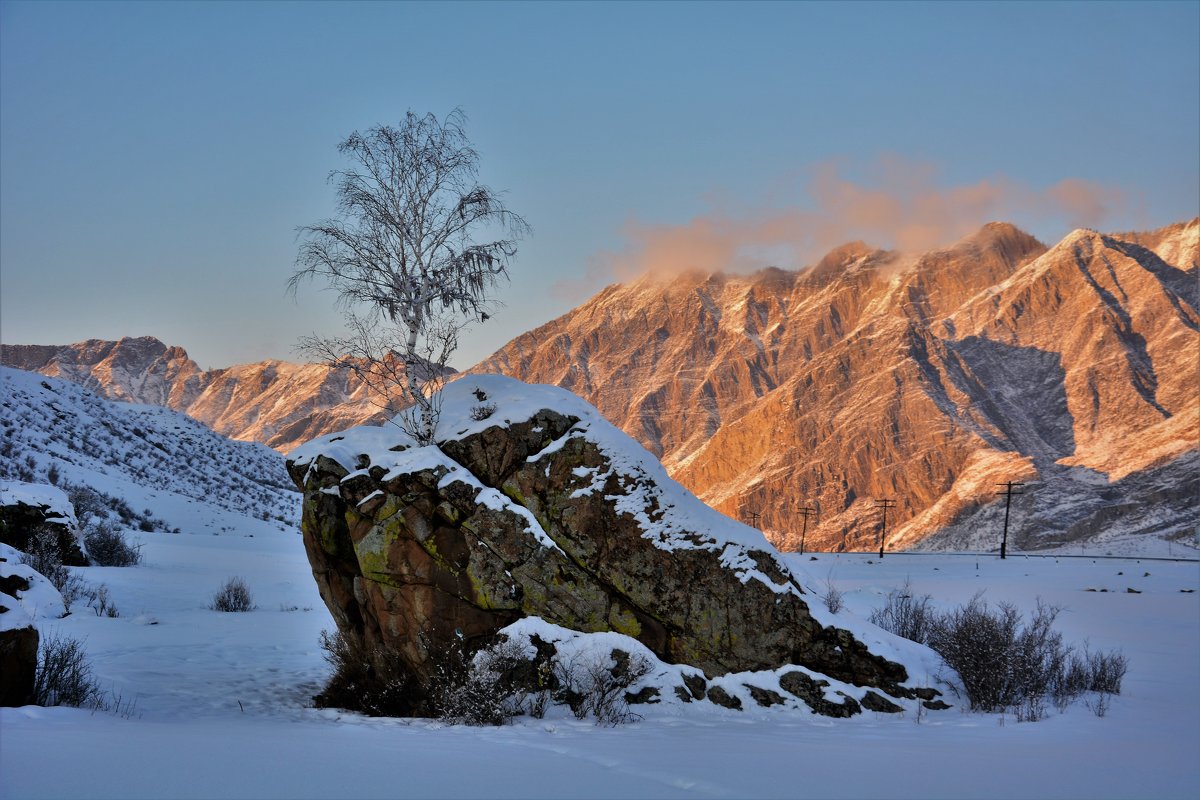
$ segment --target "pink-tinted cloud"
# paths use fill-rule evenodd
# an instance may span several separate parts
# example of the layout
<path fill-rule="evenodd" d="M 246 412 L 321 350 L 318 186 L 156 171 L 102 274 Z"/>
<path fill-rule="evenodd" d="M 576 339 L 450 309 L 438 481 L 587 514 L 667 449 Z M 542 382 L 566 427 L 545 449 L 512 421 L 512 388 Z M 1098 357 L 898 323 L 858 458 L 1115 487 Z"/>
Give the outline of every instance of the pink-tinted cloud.
<path fill-rule="evenodd" d="M 590 261 L 584 278 L 557 286 L 559 293 L 577 302 L 609 281 L 630 279 L 645 274 L 668 275 L 686 271 L 744 271 L 771 265 L 796 269 L 812 264 L 831 249 L 848 241 L 861 240 L 875 246 L 907 252 L 920 252 L 952 243 L 990 221 L 1011 221 L 1019 226 L 1057 221 L 1066 229 L 1084 226 L 1100 228 L 1109 217 L 1126 210 L 1130 202 L 1121 190 L 1074 178 L 1065 179 L 1047 188 L 1035 188 L 1000 175 L 966 185 L 948 186 L 940 184 L 935 166 L 891 156 L 868 166 L 866 179 L 848 179 L 839 163 L 824 163 L 814 167 L 803 188 L 811 203 L 737 214 L 715 210 L 678 225 L 656 225 L 631 220 L 621 232 L 627 244 L 620 251 L 600 253 Z"/>

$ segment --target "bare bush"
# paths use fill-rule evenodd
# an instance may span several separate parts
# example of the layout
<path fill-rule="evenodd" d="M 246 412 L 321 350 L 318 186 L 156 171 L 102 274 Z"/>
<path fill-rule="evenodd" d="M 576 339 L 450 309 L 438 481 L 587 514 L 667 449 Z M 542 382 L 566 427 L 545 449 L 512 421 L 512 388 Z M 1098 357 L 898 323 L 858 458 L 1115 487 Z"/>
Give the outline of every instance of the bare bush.
<path fill-rule="evenodd" d="M 433 686 L 433 702 L 437 716 L 451 723 L 473 725 L 502 725 L 524 712 L 528 693 L 525 681 L 520 679 L 521 674 L 532 670 L 532 661 L 516 643 L 508 640 L 498 642 L 480 650 L 472 656 L 468 655 L 465 644 L 459 639 L 439 666 Z"/>
<path fill-rule="evenodd" d="M 315 698 L 317 706 L 343 708 L 362 712 L 370 716 L 404 716 L 412 713 L 415 706 L 414 685 L 408 673 L 396 655 L 382 648 L 367 648 L 358 637 L 349 636 L 339 631 L 332 633 L 322 632 L 320 640 L 326 661 L 333 667 L 334 672 L 322 693 Z"/>
<path fill-rule="evenodd" d="M 1070 649 L 1063 644 L 1061 635 L 1051 628 L 1060 609 L 1039 602 L 1029 624 L 1023 624 L 1020 614 L 1012 604 L 1002 603 L 993 612 L 979 594 L 966 605 L 940 616 L 930 633 L 929 643 L 961 676 L 972 710 L 995 711 L 1034 704 L 1051 694 L 1066 666 Z"/>
<path fill-rule="evenodd" d="M 30 567 L 48 580 L 60 594 L 64 605 L 64 615 L 70 615 L 72 606 L 80 600 L 88 597 L 93 588 L 80 575 L 64 565 L 57 532 L 45 527 L 31 534 L 26 550 L 19 558 L 20 563 Z"/>
<path fill-rule="evenodd" d="M 104 708 L 104 696 L 92 676 L 91 665 L 79 640 L 50 633 L 43 636 L 39 647 L 34 686 L 34 703 L 40 706 L 67 706 L 97 708 Z"/>
<path fill-rule="evenodd" d="M 827 610 L 831 613 L 838 613 L 844 606 L 843 592 L 833 583 L 832 579 L 827 579 L 825 583 L 825 592 L 822 599 Z"/>
<path fill-rule="evenodd" d="M 906 581 L 902 589 L 890 591 L 883 608 L 873 610 L 869 616 L 869 621 L 874 624 L 904 638 L 921 643 L 926 643 L 935 620 L 935 613 L 929 606 L 931 598 L 928 594 L 918 597 L 914 594 L 910 583 Z"/>
<path fill-rule="evenodd" d="M 606 656 L 595 653 L 578 653 L 570 657 L 555 659 L 553 669 L 560 695 L 569 705 L 577 718 L 583 719 L 592 714 L 598 725 L 613 726 L 637 720 L 641 717 L 630 711 L 625 695 L 627 690 L 652 671 L 650 662 L 641 655 L 632 655 L 620 650 L 614 650 Z"/>
<path fill-rule="evenodd" d="M 1088 688 L 1092 691 L 1116 695 L 1120 694 L 1121 683 L 1128 669 L 1128 661 L 1126 656 L 1119 651 L 1110 651 L 1106 653 L 1087 653 L 1088 669 L 1090 679 Z"/>
<path fill-rule="evenodd" d="M 129 544 L 119 526 L 108 521 L 87 524 L 84 531 L 84 539 L 90 559 L 98 566 L 124 567 L 137 565 L 142 562 L 141 544 Z"/>
<path fill-rule="evenodd" d="M 485 403 L 479 405 L 473 406 L 470 411 L 470 418 L 475 421 L 481 421 L 489 418 L 494 414 L 498 406 L 494 403 Z"/>
<path fill-rule="evenodd" d="M 217 611 L 228 612 L 249 612 L 255 608 L 250 591 L 244 579 L 236 576 L 228 580 L 214 596 L 210 608 Z"/>
<path fill-rule="evenodd" d="M 870 613 L 870 622 L 906 638 L 929 645 L 960 675 L 971 709 L 990 712 L 1011 710 L 1019 721 L 1035 721 L 1044 717 L 1047 702 L 1052 702 L 1061 712 L 1087 691 L 1118 695 L 1128 661 L 1121 652 L 1093 653 L 1085 646 L 1082 653 L 1063 643 L 1062 635 L 1052 628 L 1061 609 L 1038 601 L 1036 610 L 1027 622 L 1012 604 L 1002 603 L 992 610 L 978 593 L 968 604 L 941 614 L 929 609 L 930 596 L 915 598 L 908 583 L 901 589 L 890 593 L 884 606 Z"/>
<path fill-rule="evenodd" d="M 82 524 L 88 523 L 92 517 L 108 517 L 108 511 L 106 502 L 101 494 L 89 486 L 80 486 L 71 484 L 67 491 L 67 500 L 71 500 L 71 505 L 76 513 L 76 519 Z"/>
<path fill-rule="evenodd" d="M 1085 700 L 1086 707 L 1090 710 L 1099 718 L 1105 717 L 1110 704 L 1110 694 L 1103 692 L 1099 692 L 1095 697 Z"/>
<path fill-rule="evenodd" d="M 40 525 L 31 530 L 23 553 L 20 557 L 20 563 L 27 565 L 50 580 L 61 591 L 61 584 L 65 582 L 70 573 L 65 567 L 58 532 L 48 525 Z"/>
<path fill-rule="evenodd" d="M 95 610 L 96 616 L 114 618 L 119 617 L 119 612 L 109 593 L 107 585 L 102 584 L 90 587 L 87 593 L 87 605 Z"/>

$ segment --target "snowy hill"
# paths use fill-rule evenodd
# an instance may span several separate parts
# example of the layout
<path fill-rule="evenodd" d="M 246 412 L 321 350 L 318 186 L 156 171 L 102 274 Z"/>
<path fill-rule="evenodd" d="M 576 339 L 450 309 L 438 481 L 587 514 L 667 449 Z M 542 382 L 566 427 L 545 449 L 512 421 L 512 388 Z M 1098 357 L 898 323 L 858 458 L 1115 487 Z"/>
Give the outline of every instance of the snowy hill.
<path fill-rule="evenodd" d="M 202 371 L 181 347 L 167 345 L 152 337 L 126 337 L 118 341 L 90 340 L 63 346 L 0 345 L 0 364 L 78 383 L 108 399 L 160 405 L 183 412 L 230 438 L 264 443 L 284 452 L 318 435 L 382 417 L 377 401 L 349 370 L 272 360 Z"/>
<path fill-rule="evenodd" d="M 292 530 L 299 517 L 299 497 L 286 474 L 282 456 L 263 445 L 229 440 L 183 414 L 160 407 L 108 401 L 73 383 L 0 366 L 0 479 L 33 483 L 85 486 L 123 502 L 121 517 L 128 526 L 139 525 L 145 530 L 246 531 L 257 529 Z"/>

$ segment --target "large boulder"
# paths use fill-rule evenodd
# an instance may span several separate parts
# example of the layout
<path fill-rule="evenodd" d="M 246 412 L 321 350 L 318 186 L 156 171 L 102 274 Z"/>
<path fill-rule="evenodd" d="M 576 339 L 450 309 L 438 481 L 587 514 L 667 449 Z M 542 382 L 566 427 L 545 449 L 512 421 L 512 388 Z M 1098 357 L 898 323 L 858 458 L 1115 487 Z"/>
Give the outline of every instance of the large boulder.
<path fill-rule="evenodd" d="M 365 644 L 365 651 L 394 653 L 419 683 L 432 680 L 445 653 L 461 641 L 482 644 L 519 619 L 532 616 L 580 633 L 614 631 L 637 639 L 664 662 L 695 666 L 708 677 L 797 665 L 846 684 L 876 688 L 893 697 L 932 696 L 932 690 L 909 686 L 906 666 L 876 654 L 848 630 L 819 622 L 813 594 L 790 572 L 761 533 L 713 511 L 668 477 L 658 461 L 579 398 L 556 387 L 528 385 L 500 376 L 470 376 L 445 388 L 435 445 L 419 447 L 396 426 L 360 427 L 313 441 L 292 453 L 288 470 L 304 494 L 303 539 L 320 591 L 342 632 Z"/>

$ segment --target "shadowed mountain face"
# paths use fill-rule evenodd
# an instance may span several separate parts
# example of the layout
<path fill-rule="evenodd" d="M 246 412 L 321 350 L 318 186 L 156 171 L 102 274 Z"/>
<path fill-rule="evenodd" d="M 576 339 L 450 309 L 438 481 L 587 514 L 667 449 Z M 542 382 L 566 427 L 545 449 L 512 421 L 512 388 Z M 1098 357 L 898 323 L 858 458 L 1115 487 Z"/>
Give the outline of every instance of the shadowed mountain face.
<path fill-rule="evenodd" d="M 804 525 L 799 508 L 814 507 L 805 537 L 809 548 L 877 548 L 880 534 L 876 499 L 891 498 L 898 504 L 888 517 L 888 546 L 996 547 L 996 482 L 1025 481 L 1025 496 L 1015 503 L 1017 544 L 1029 548 L 1087 537 L 1133 534 L 1180 535 L 1200 521 L 1195 455 L 1200 448 L 1200 374 L 1200 219 L 1150 232 L 1108 235 L 1078 230 L 1050 249 L 1010 225 L 993 223 L 945 250 L 909 257 L 854 243 L 839 247 L 805 272 L 767 269 L 750 276 L 691 274 L 610 286 L 575 310 L 512 341 L 474 369 L 571 389 L 662 460 L 672 476 L 721 511 L 762 528 L 778 546 L 797 548 Z M 345 371 L 273 361 L 203 372 L 179 349 L 146 338 L 55 347 L 4 345 L 2 363 L 73 380 L 113 398 L 168 405 L 234 438 L 257 440 L 284 452 L 316 436 L 381 418 L 362 387 Z"/>
<path fill-rule="evenodd" d="M 1103 505 L 1137 503 L 1136 486 L 1163 488 L 1164 480 L 1122 481 L 1131 475 L 1179 468 L 1179 457 L 1198 448 L 1196 388 L 1200 345 L 1196 290 L 1199 220 L 1148 233 L 1113 236 L 1078 230 L 1050 250 L 1010 225 L 992 224 L 946 250 L 913 257 L 872 250 L 859 243 L 839 248 L 805 273 L 768 270 L 749 276 L 694 275 L 611 286 L 571 313 L 518 338 L 471 371 L 506 373 L 529 382 L 554 383 L 578 393 L 663 460 L 672 475 L 722 512 L 758 525 L 782 547 L 798 547 L 804 505 L 818 509 L 819 518 L 809 521 L 806 546 L 824 549 L 877 547 L 880 533 L 876 499 L 898 501 L 888 520 L 888 546 L 909 546 L 950 525 L 961 547 L 973 516 L 994 501 L 997 481 L 1030 483 L 1021 510 L 1037 534 L 1022 533 L 1024 547 L 1058 542 L 1071 527 Z M 1171 512 L 1151 521 L 1122 518 L 1113 530 L 1177 534 L 1196 522 L 1183 481 Z M 972 546 L 996 546 L 993 525 Z"/>

